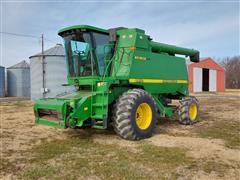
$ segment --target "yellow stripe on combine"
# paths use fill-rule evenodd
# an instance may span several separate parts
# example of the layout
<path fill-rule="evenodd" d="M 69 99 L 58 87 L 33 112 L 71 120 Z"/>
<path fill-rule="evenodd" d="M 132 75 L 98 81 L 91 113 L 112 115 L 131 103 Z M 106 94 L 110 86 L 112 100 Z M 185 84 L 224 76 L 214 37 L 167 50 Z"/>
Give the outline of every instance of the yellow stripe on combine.
<path fill-rule="evenodd" d="M 182 84 L 186 84 L 189 82 L 186 80 L 169 80 L 153 79 L 129 79 L 129 82 L 132 83 L 173 83 Z"/>

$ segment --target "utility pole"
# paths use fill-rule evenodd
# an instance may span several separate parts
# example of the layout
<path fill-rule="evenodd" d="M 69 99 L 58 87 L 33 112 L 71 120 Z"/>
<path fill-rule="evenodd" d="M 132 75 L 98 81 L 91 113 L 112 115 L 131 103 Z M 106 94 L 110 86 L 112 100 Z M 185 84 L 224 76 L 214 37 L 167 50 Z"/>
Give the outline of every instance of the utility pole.
<path fill-rule="evenodd" d="M 42 53 L 42 88 L 43 98 L 45 98 L 45 87 L 46 89 L 45 82 L 45 63 L 44 48 L 44 36 L 42 33 L 41 37 L 41 41 Z"/>

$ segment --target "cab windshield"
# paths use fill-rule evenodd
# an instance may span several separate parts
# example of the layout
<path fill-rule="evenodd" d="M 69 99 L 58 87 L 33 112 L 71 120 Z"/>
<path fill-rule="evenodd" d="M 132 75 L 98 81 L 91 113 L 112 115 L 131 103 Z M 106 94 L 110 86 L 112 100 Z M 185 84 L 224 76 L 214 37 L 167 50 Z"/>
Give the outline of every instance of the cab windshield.
<path fill-rule="evenodd" d="M 95 32 L 75 32 L 73 33 L 69 33 L 63 37 L 66 51 L 66 56 L 68 68 L 69 75 L 72 77 L 87 76 L 93 76 L 104 75 L 105 67 L 105 57 L 111 53 L 111 49 L 108 45 L 109 41 L 109 37 L 107 34 L 103 34 Z"/>

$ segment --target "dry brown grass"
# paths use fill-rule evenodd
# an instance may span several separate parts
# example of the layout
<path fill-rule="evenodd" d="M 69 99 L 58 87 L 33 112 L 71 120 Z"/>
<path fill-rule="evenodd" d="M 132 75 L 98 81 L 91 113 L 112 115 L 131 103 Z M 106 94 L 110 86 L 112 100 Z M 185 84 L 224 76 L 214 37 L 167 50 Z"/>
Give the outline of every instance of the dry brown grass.
<path fill-rule="evenodd" d="M 8 99 L 4 101 L 0 100 L 1 123 L 1 157 L 0 178 L 7 179 L 36 179 L 40 178 L 53 179 L 140 179 L 239 179 L 240 159 L 239 141 L 240 125 L 239 103 L 240 97 L 238 92 L 230 92 L 216 94 L 197 94 L 201 107 L 200 122 L 193 126 L 187 126 L 179 125 L 176 117 L 172 119 L 161 119 L 158 124 L 155 136 L 146 140 L 134 142 L 124 140 L 115 135 L 114 131 L 104 131 L 91 129 L 81 130 L 68 129 L 66 130 L 34 125 L 34 115 L 32 109 L 32 103 L 28 100 Z"/>

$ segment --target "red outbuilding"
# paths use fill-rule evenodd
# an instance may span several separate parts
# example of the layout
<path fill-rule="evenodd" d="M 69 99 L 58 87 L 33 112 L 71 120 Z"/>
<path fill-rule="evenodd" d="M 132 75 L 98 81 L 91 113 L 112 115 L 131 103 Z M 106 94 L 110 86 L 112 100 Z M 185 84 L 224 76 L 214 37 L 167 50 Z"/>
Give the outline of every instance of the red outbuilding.
<path fill-rule="evenodd" d="M 225 91 L 225 70 L 211 58 L 204 58 L 206 59 L 202 59 L 199 63 L 193 63 L 188 65 L 189 85 L 189 92 L 201 92 L 205 91 L 216 92 L 221 92 Z"/>

